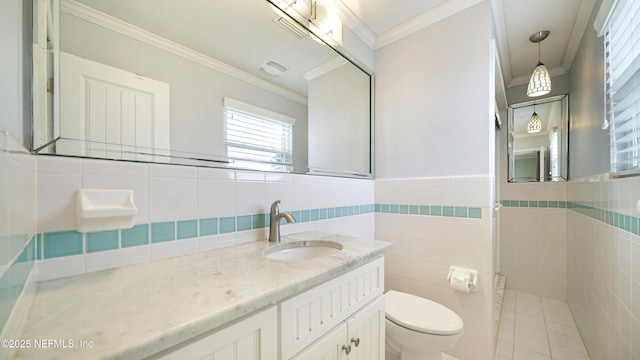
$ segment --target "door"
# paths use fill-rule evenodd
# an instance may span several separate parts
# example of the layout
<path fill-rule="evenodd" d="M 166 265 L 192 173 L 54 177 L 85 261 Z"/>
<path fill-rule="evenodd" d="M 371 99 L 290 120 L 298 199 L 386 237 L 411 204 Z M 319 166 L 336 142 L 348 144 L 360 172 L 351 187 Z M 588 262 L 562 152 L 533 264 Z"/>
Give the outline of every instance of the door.
<path fill-rule="evenodd" d="M 53 90 L 57 88 L 54 66 L 58 61 L 58 17 L 58 3 L 51 0 L 38 0 L 33 2 L 34 10 L 34 21 L 38 22 L 34 25 L 33 48 L 32 56 L 33 60 L 33 85 L 32 92 L 33 128 L 32 149 L 39 149 L 45 146 L 58 137 L 58 124 L 53 122 L 58 120 L 55 114 L 57 97 Z"/>
<path fill-rule="evenodd" d="M 118 158 L 123 155 L 123 159 L 149 161 L 162 161 L 164 157 L 152 155 L 169 155 L 165 152 L 158 152 L 153 149 L 169 150 L 170 140 L 169 110 L 170 96 L 169 84 L 141 76 L 113 67 L 78 57 L 64 52 L 60 52 L 60 111 L 61 139 L 56 145 L 65 149 L 59 153 L 75 154 L 80 156 Z"/>
<path fill-rule="evenodd" d="M 385 356 L 385 327 L 384 297 L 380 297 L 374 301 L 352 317 L 348 322 L 348 337 L 347 341 L 351 349 L 349 356 L 349 360 L 384 360 Z"/>
<path fill-rule="evenodd" d="M 347 350 L 342 348 L 346 346 L 346 341 L 348 333 L 347 325 L 346 323 L 342 323 L 316 342 L 301 352 L 292 359 L 299 360 L 345 360 L 350 359 L 347 354 Z"/>
<path fill-rule="evenodd" d="M 379 297 L 361 310 L 300 353 L 293 359 L 300 360 L 385 360 L 385 334 L 384 297 Z"/>

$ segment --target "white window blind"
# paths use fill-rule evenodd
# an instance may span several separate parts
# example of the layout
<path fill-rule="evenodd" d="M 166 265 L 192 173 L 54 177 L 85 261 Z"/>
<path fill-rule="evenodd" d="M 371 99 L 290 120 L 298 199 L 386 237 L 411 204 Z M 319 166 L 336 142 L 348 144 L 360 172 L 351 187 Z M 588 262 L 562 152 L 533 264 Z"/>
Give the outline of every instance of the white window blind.
<path fill-rule="evenodd" d="M 605 105 L 606 117 L 610 124 L 611 148 L 611 172 L 622 172 L 637 171 L 640 167 L 640 12 L 640 1 L 626 0 L 617 0 L 614 5 L 609 16 L 605 30 Z"/>
<path fill-rule="evenodd" d="M 293 164 L 293 126 L 295 119 L 225 97 L 224 102 L 224 137 L 228 159 L 238 166 L 264 170 L 288 170 Z"/>

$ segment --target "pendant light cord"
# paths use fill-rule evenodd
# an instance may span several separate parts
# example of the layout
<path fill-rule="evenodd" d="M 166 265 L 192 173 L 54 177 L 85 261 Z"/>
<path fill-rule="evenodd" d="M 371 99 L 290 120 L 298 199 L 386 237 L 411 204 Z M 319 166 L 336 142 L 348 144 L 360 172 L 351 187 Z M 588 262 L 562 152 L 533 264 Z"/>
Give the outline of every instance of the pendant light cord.
<path fill-rule="evenodd" d="M 541 60 L 541 41 L 538 42 L 539 48 L 539 58 L 538 65 L 542 65 Z"/>

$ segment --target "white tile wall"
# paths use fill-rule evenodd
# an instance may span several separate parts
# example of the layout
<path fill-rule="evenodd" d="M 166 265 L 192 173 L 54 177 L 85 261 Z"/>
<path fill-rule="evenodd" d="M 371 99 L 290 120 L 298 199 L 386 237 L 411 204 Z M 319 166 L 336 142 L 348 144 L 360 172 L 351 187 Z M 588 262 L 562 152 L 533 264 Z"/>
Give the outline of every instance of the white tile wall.
<path fill-rule="evenodd" d="M 81 172 L 82 166 L 82 159 L 44 156 L 43 156 L 37 157 L 38 167 L 37 210 L 38 227 L 39 231 L 61 231 L 75 228 L 75 211 L 76 203 L 75 192 L 81 188 L 82 180 Z"/>
<path fill-rule="evenodd" d="M 217 217 L 249 215 L 268 212 L 270 204 L 277 199 L 281 200 L 280 211 L 286 211 L 366 204 L 374 204 L 374 185 L 372 180 L 351 179 L 316 176 L 254 172 L 182 166 L 43 156 L 38 156 L 38 216 L 43 220 L 38 223 L 38 232 L 62 231 L 75 229 L 75 192 L 82 188 L 122 188 L 134 190 L 134 199 L 139 211 L 134 220 L 136 224 Z M 234 245 L 267 238 L 267 228 L 147 245 L 89 254 L 41 260 L 38 265 L 39 280 L 49 279 L 120 266 L 137 262 Z M 374 234 L 374 213 L 301 223 L 283 225 L 281 231 L 285 234 L 309 230 L 318 230 L 372 238 Z"/>
<path fill-rule="evenodd" d="M 197 168 L 193 167 L 153 164 L 148 164 L 149 214 L 149 221 L 153 223 L 166 221 L 196 219 L 198 216 L 198 195 Z M 116 165 L 111 162 L 107 166 Z"/>
<path fill-rule="evenodd" d="M 507 288 L 528 293 L 560 300 L 566 300 L 566 223 L 567 209 L 503 207 L 500 211 L 501 273 L 507 277 Z"/>
<path fill-rule="evenodd" d="M 500 271 L 507 279 L 506 284 L 507 288 L 541 296 L 562 300 L 566 300 L 566 209 L 536 208 L 519 208 L 503 206 L 500 211 L 499 225 L 500 229 Z M 526 183 L 508 183 L 505 176 L 500 187 L 500 200 L 555 201 L 567 201 L 567 182 Z"/>
<path fill-rule="evenodd" d="M 492 221 L 489 209 L 491 202 L 491 179 L 487 176 L 396 179 L 375 180 L 375 199 L 378 204 L 432 205 L 482 207 L 482 219 L 376 213 L 375 224 L 377 239 L 392 242 L 394 247 L 386 257 L 385 284 L 387 289 L 399 290 L 434 300 L 450 308 L 462 316 L 466 328 L 461 341 L 448 353 L 459 359 L 493 359 L 494 341 L 492 337 L 493 313 L 493 280 Z M 451 290 L 446 279 L 450 265 L 476 269 L 481 273 L 479 291 L 475 293 L 467 293 Z"/>
<path fill-rule="evenodd" d="M 235 171 L 206 168 L 198 168 L 198 213 L 201 218 L 207 218 L 224 216 L 228 216 L 230 210 L 235 211 L 236 205 L 236 190 Z"/>
<path fill-rule="evenodd" d="M 376 203 L 414 204 L 447 205 L 474 207 L 489 207 L 491 203 L 492 182 L 490 176 L 457 176 L 453 177 L 437 177 L 394 179 L 376 179 L 375 183 Z"/>
<path fill-rule="evenodd" d="M 570 210 L 567 217 L 567 291 L 569 304 L 591 359 L 640 359 L 640 265 L 640 237 L 636 235 Z M 568 187 L 568 197 L 570 201 L 590 204 L 595 207 L 636 217 L 640 217 L 635 205 L 640 198 L 640 177 L 632 177 L 623 179 L 595 182 L 571 181 Z"/>
<path fill-rule="evenodd" d="M 35 262 L 35 258 L 33 238 L 36 232 L 36 161 L 23 147 L 17 139 L 13 137 L 0 125 L 0 304 L 0 338 L 12 338 L 16 335 L 31 302 L 33 291 L 35 287 L 31 274 Z M 19 259 L 20 254 L 27 255 Z"/>

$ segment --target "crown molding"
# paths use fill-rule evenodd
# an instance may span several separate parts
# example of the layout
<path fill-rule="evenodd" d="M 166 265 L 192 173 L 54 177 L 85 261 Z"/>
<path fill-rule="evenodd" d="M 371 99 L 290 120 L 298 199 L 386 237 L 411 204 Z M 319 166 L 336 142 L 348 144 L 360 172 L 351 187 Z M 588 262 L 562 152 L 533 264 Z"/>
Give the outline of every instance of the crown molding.
<path fill-rule="evenodd" d="M 455 14 L 483 1 L 481 0 L 448 0 L 432 9 L 405 22 L 380 35 L 376 39 L 375 50 L 379 49 L 415 32 Z"/>
<path fill-rule="evenodd" d="M 604 35 L 605 30 L 605 26 L 609 17 L 612 8 L 616 0 L 603 0 L 599 8 L 593 25 L 599 37 L 600 36 Z"/>
<path fill-rule="evenodd" d="M 502 76 L 505 84 L 509 84 L 512 79 L 511 62 L 509 52 L 509 47 L 507 37 L 504 13 L 503 0 L 491 0 L 491 5 L 493 17 L 498 57 L 499 58 L 502 70 Z"/>
<path fill-rule="evenodd" d="M 337 56 L 332 59 L 306 72 L 302 75 L 305 80 L 310 81 L 327 73 L 344 65 L 348 63 L 342 56 Z"/>
<path fill-rule="evenodd" d="M 588 24 L 589 19 L 595 4 L 595 0 L 583 0 L 581 3 L 569 41 L 563 61 L 562 66 L 566 69 L 570 69 Z"/>
<path fill-rule="evenodd" d="M 334 9 L 337 13 L 340 18 L 347 27 L 352 30 L 354 34 L 364 42 L 370 49 L 374 49 L 376 41 L 376 35 L 357 18 L 347 6 L 342 3 L 342 1 L 334 1 L 333 4 Z"/>
<path fill-rule="evenodd" d="M 233 77 L 277 94 L 304 105 L 308 103 L 307 98 L 285 88 L 271 83 L 256 76 L 215 59 L 189 48 L 109 15 L 72 0 L 62 0 L 60 3 L 60 11 L 137 40 L 214 70 L 218 71 Z"/>

